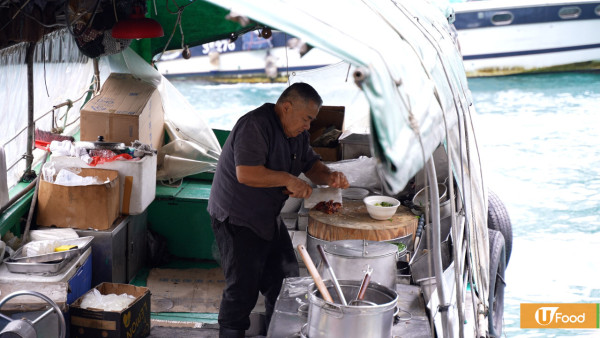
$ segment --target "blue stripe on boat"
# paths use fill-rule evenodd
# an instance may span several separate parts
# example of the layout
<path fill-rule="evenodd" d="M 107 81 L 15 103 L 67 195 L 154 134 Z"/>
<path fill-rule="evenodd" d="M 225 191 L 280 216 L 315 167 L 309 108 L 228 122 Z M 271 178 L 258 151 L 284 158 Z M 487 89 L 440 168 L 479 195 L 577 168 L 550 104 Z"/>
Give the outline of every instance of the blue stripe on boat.
<path fill-rule="evenodd" d="M 496 14 L 509 12 L 513 14 L 514 18 L 512 22 L 509 26 L 516 25 L 568 21 L 581 20 L 600 19 L 600 17 L 595 12 L 595 7 L 600 5 L 600 1 L 595 3 L 577 4 L 578 3 L 549 6 L 542 6 L 515 8 L 499 8 L 491 10 L 478 10 L 471 12 L 456 13 L 456 19 L 454 23 L 457 30 L 490 27 L 499 27 L 491 22 L 491 18 Z M 578 18 L 570 19 L 562 19 L 557 15 L 560 9 L 566 7 L 572 7 L 575 6 L 581 8 L 581 14 Z M 483 17 L 480 18 L 480 13 L 483 13 Z"/>
<path fill-rule="evenodd" d="M 463 56 L 463 60 L 474 60 L 483 59 L 504 57 L 517 56 L 529 55 L 561 52 L 579 50 L 598 48 L 600 48 L 600 44 L 592 44 L 590 45 L 585 45 L 565 47 L 534 50 L 520 51 L 499 53 L 485 54 L 473 55 L 469 55 Z"/>

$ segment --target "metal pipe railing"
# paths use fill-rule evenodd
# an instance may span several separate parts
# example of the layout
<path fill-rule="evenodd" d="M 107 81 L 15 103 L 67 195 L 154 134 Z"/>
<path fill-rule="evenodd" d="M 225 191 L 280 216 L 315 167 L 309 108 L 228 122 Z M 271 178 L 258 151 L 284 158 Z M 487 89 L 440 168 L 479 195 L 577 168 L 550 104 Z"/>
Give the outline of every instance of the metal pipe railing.
<path fill-rule="evenodd" d="M 28 45 L 26 54 L 27 72 L 28 103 L 28 116 L 27 139 L 26 166 L 24 176 L 31 175 L 33 159 L 34 137 L 35 130 L 34 115 L 34 82 L 33 75 L 34 62 L 33 62 L 36 43 L 33 42 Z"/>

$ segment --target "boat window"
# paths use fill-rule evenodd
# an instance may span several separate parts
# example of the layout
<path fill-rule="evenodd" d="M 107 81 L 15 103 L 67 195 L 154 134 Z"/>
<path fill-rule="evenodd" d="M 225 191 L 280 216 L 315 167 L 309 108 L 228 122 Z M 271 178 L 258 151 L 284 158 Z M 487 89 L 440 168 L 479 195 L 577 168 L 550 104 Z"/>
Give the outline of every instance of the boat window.
<path fill-rule="evenodd" d="M 514 18 L 514 15 L 510 12 L 497 12 L 496 14 L 495 12 L 491 19 L 492 24 L 497 25 L 507 25 L 511 24 Z"/>
<path fill-rule="evenodd" d="M 575 6 L 570 6 L 568 7 L 564 7 L 559 10 L 559 17 L 563 19 L 573 19 L 579 17 L 581 13 L 581 9 L 579 7 Z"/>
<path fill-rule="evenodd" d="M 596 15 L 600 16 L 600 5 L 598 5 L 597 7 L 596 5 L 595 11 Z"/>

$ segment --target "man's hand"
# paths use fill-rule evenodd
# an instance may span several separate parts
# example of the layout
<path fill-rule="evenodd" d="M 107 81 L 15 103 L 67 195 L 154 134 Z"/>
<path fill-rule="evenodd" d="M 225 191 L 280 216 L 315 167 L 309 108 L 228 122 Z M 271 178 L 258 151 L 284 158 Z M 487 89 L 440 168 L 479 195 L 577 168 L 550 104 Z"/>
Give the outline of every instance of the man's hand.
<path fill-rule="evenodd" d="M 335 188 L 340 188 L 345 189 L 349 187 L 348 181 L 345 175 L 341 172 L 336 171 L 332 171 L 324 164 L 320 161 L 316 161 L 308 172 L 306 172 L 306 175 L 310 180 L 316 184 L 325 185 Z"/>
<path fill-rule="evenodd" d="M 301 198 L 309 198 L 312 193 L 312 187 L 308 183 L 303 180 L 296 177 L 292 177 L 294 178 L 290 180 L 290 183 L 286 185 L 287 192 L 284 191 L 284 193 L 289 194 L 290 197 Z"/>
<path fill-rule="evenodd" d="M 342 172 L 334 171 L 329 174 L 328 184 L 330 187 L 346 189 L 350 186 L 346 177 Z"/>

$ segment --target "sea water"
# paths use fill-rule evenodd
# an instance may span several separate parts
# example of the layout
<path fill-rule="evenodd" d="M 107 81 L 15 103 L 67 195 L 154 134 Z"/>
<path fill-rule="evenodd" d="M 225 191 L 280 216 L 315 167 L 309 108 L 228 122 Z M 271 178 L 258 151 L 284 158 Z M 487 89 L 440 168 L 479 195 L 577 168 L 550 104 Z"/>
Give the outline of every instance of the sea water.
<path fill-rule="evenodd" d="M 500 197 L 507 207 L 513 226 L 513 248 L 506 274 L 504 333 L 508 337 L 600 336 L 600 330 L 544 330 L 520 329 L 520 303 L 600 303 L 600 74 L 580 73 L 561 73 L 468 79 L 477 113 L 477 141 L 482 152 L 487 185 Z M 211 85 L 187 79 L 173 82 L 202 115 L 213 129 L 230 129 L 241 115 L 266 102 L 275 102 L 286 84 L 255 84 Z"/>

